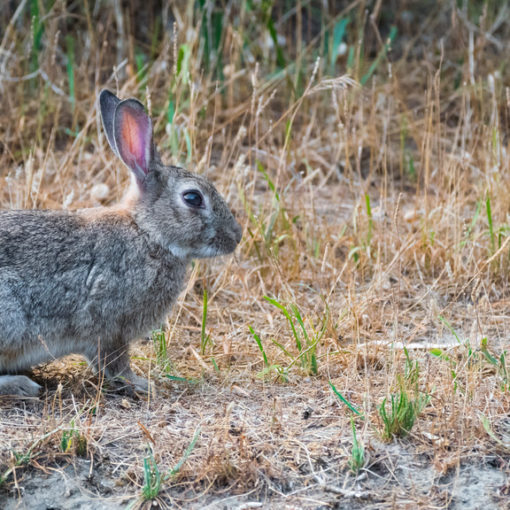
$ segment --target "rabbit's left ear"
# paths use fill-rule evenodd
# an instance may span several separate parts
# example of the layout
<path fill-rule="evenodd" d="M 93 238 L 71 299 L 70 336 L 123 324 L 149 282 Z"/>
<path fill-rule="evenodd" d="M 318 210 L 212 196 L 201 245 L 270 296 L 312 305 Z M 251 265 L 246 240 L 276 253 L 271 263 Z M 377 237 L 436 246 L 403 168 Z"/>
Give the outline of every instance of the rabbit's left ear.
<path fill-rule="evenodd" d="M 115 142 L 113 130 L 113 125 L 115 110 L 117 106 L 121 101 L 120 99 L 108 90 L 104 89 L 99 96 L 99 101 L 102 123 L 110 146 L 116 155 L 119 156 Z"/>
<path fill-rule="evenodd" d="M 130 99 L 119 102 L 115 109 L 113 121 L 113 136 L 117 153 L 120 158 L 130 169 L 136 178 L 138 185 L 143 189 L 144 182 L 149 170 L 150 164 L 154 156 L 154 152 L 152 132 L 152 123 L 143 106 L 140 102 L 134 99 Z"/>

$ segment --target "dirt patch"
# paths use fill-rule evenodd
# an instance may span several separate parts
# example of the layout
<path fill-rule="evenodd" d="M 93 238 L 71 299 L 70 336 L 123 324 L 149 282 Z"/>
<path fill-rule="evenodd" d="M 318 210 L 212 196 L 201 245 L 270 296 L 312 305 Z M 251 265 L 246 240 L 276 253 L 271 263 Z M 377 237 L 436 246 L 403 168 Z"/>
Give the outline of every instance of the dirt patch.
<path fill-rule="evenodd" d="M 466 449 L 465 457 L 438 445 L 447 438 L 434 436 L 431 445 L 427 418 L 411 437 L 386 443 L 381 441 L 376 430 L 365 428 L 357 432 L 366 449 L 367 463 L 356 477 L 348 468 L 352 442 L 348 418 L 336 399 L 322 382 L 311 379 L 299 386 L 265 384 L 256 380 L 243 388 L 221 384 L 220 378 L 207 382 L 168 388 L 168 399 L 163 396 L 151 404 L 110 395 L 96 414 L 86 433 L 87 416 L 75 417 L 74 426 L 89 436 L 89 459 L 61 452 L 62 428 L 54 434 L 54 440 L 42 447 L 40 456 L 34 454 L 29 467 L 16 469 L 16 483 L 11 474 L 0 495 L 4 508 L 57 509 L 85 508 L 104 509 L 142 506 L 143 464 L 151 446 L 160 474 L 167 473 L 182 457 L 196 430 L 200 430 L 196 446 L 178 474 L 162 483 L 153 507 L 212 508 L 356 508 L 427 507 L 431 505 L 456 509 L 506 508 L 508 504 L 510 461 L 505 452 Z M 2 410 L 3 424 L 10 423 L 20 445 L 30 437 L 42 435 L 40 417 L 47 408 L 48 401 L 25 404 L 23 425 L 16 405 Z M 53 417 L 43 428 L 59 424 Z M 28 427 L 29 416 L 36 418 Z M 152 445 L 147 434 L 156 442 Z"/>
<path fill-rule="evenodd" d="M 47 473 L 32 470 L 24 474 L 17 484 L 17 488 L 13 488 L 11 494 L 4 494 L 1 498 L 5 499 L 3 508 L 7 509 L 60 510 L 74 509 L 93 510 L 98 509 L 105 510 L 116 509 L 125 506 L 129 498 L 116 496 L 114 489 L 114 479 L 104 475 L 104 470 L 99 469 L 90 474 L 90 461 L 80 460 L 74 460 L 73 465 L 46 467 Z"/>

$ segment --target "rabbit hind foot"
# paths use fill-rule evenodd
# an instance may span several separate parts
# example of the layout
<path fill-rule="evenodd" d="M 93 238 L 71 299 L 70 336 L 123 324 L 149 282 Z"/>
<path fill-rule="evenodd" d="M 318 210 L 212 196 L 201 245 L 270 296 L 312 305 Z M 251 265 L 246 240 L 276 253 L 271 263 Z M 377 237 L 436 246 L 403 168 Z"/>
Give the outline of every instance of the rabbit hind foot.
<path fill-rule="evenodd" d="M 24 375 L 0 375 L 0 395 L 23 397 L 37 397 L 41 389 L 40 385 L 33 381 L 28 377 Z"/>

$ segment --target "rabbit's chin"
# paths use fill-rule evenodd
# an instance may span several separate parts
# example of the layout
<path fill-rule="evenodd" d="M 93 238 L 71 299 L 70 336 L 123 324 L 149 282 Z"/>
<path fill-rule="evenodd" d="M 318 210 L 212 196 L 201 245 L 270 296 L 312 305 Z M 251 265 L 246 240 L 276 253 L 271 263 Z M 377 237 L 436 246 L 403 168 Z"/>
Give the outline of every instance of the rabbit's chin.
<path fill-rule="evenodd" d="M 169 252 L 177 258 L 187 260 L 195 258 L 210 258 L 223 255 L 227 255 L 233 251 L 221 251 L 218 247 L 212 246 L 205 246 L 198 248 L 192 248 L 184 247 L 174 244 L 170 244 L 168 247 Z"/>

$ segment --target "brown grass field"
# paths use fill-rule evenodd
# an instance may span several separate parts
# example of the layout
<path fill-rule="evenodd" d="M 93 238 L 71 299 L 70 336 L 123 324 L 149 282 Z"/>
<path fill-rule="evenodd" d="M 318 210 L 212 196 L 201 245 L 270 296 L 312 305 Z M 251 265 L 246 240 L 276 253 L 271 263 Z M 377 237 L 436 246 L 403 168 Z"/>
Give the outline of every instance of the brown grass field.
<path fill-rule="evenodd" d="M 152 379 L 158 391 L 156 397 L 120 395 L 99 380 L 79 356 L 60 359 L 35 369 L 33 378 L 45 388 L 39 399 L 0 399 L 0 508 L 13 508 L 353 509 L 418 508 L 453 509 L 510 508 L 510 214 L 510 6 L 497 0 L 407 1 L 235 1 L 5 0 L 0 15 L 0 208 L 74 208 L 111 205 L 121 198 L 129 182 L 128 170 L 115 159 L 103 135 L 95 100 L 102 87 L 143 101 L 154 118 L 155 139 L 166 163 L 180 165 L 209 177 L 223 193 L 245 230 L 235 256 L 193 263 L 189 282 L 161 330 L 134 345 L 131 362 L 136 372 Z"/>

